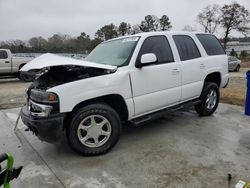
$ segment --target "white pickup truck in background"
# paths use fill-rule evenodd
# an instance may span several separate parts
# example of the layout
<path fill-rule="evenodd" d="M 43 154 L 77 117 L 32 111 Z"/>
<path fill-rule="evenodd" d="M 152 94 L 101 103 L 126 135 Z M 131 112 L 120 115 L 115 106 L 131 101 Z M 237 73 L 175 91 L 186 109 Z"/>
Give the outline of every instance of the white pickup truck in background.
<path fill-rule="evenodd" d="M 26 57 L 14 57 L 9 49 L 0 49 L 0 76 L 14 76 L 18 77 L 21 80 L 29 82 L 29 81 L 33 81 L 35 77 L 35 75 L 26 73 L 19 73 L 19 70 L 27 63 L 33 59 L 34 58 Z"/>

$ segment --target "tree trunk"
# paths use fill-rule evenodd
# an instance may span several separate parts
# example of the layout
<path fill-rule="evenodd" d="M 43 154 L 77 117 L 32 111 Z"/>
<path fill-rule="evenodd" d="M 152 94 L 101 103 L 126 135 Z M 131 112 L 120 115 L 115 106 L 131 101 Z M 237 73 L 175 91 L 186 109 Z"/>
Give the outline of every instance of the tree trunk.
<path fill-rule="evenodd" d="M 227 27 L 224 39 L 224 48 L 225 50 L 227 45 L 229 32 L 229 27 Z"/>

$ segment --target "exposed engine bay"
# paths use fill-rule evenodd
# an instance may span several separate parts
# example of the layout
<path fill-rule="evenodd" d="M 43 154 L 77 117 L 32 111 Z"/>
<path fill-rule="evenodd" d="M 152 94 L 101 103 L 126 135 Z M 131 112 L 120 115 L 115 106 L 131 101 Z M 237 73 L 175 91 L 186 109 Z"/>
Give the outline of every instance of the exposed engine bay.
<path fill-rule="evenodd" d="M 38 74 L 41 75 L 30 85 L 29 90 L 32 89 L 46 90 L 55 86 L 79 80 L 103 75 L 112 73 L 113 71 L 108 70 L 99 68 L 76 66 L 69 65 L 67 66 L 57 66 L 49 67 L 40 71 Z"/>

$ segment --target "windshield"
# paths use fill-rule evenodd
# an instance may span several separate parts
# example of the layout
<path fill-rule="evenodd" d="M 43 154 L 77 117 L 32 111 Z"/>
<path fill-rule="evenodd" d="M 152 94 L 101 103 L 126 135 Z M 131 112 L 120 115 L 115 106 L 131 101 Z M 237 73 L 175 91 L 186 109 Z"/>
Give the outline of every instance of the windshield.
<path fill-rule="evenodd" d="M 123 66 L 128 65 L 133 52 L 137 43 L 139 39 L 139 37 L 129 37 L 121 39 L 120 39 L 104 42 L 97 46 L 85 59 L 85 60 L 97 63 L 103 64 L 112 65 L 120 67 Z"/>

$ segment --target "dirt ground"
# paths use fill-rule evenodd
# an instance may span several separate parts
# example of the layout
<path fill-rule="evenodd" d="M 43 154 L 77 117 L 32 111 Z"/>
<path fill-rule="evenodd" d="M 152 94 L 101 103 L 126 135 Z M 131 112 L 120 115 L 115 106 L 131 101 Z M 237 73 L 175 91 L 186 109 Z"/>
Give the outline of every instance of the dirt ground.
<path fill-rule="evenodd" d="M 250 71 L 250 61 L 246 62 L 242 62 L 241 67 L 242 67 L 239 72 L 230 72 L 230 80 L 228 85 L 227 88 L 223 89 L 221 89 L 221 102 L 231 104 L 243 106 L 245 105 L 246 87 L 246 73 L 249 69 Z"/>
<path fill-rule="evenodd" d="M 22 106 L 25 102 L 25 89 L 28 87 L 30 83 L 27 83 L 23 82 L 16 78 L 0 78 L 0 109 L 5 109 L 18 107 Z"/>

